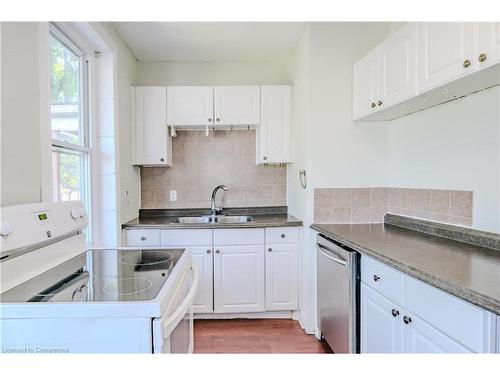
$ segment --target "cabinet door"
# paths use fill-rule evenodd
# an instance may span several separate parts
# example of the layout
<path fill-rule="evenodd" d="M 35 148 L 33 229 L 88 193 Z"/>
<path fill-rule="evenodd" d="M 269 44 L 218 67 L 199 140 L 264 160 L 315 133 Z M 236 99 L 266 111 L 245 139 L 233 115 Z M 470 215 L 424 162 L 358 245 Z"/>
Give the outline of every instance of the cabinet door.
<path fill-rule="evenodd" d="M 403 323 L 403 353 L 469 353 L 470 351 L 437 329 L 428 324 L 424 321 L 416 316 L 407 313 L 407 319 L 411 317 L 411 322 L 407 323 L 408 324 Z"/>
<path fill-rule="evenodd" d="M 379 109 L 378 102 L 378 49 L 375 49 L 365 56 L 353 65 L 353 119 L 356 120 L 376 111 Z"/>
<path fill-rule="evenodd" d="M 261 86 L 261 125 L 257 127 L 257 164 L 266 163 L 286 163 L 291 162 L 291 86 Z"/>
<path fill-rule="evenodd" d="M 401 323 L 402 309 L 363 283 L 361 283 L 361 310 L 360 325 L 361 353 L 399 353 L 401 350 Z"/>
<path fill-rule="evenodd" d="M 298 310 L 298 259 L 299 245 L 293 244 L 268 244 L 266 251 L 265 270 L 266 268 L 266 311 L 289 310 Z"/>
<path fill-rule="evenodd" d="M 260 86 L 217 86 L 214 88 L 215 106 L 215 125 L 256 125 L 260 123 Z"/>
<path fill-rule="evenodd" d="M 384 108 L 401 102 L 418 94 L 417 89 L 416 43 L 416 24 L 409 23 L 389 38 L 379 46 L 378 60 L 379 76 L 379 90 L 380 108 Z"/>
<path fill-rule="evenodd" d="M 172 156 L 171 139 L 168 134 L 166 115 L 166 87 L 138 87 L 132 88 L 135 97 L 134 106 L 135 130 L 136 135 L 135 140 L 135 163 L 138 165 L 171 165 Z"/>
<path fill-rule="evenodd" d="M 198 290 L 193 303 L 193 313 L 213 313 L 213 253 L 211 247 L 206 246 L 204 247 L 191 247 L 191 250 L 193 261 L 198 268 L 199 274 L 199 281 Z"/>
<path fill-rule="evenodd" d="M 216 246 L 214 257 L 214 313 L 223 313 L 262 312 L 265 310 L 264 269 L 264 246 Z"/>
<path fill-rule="evenodd" d="M 500 23 L 483 22 L 476 24 L 476 31 L 477 37 L 475 55 L 474 57 L 479 65 L 479 69 L 481 69 L 500 62 Z"/>
<path fill-rule="evenodd" d="M 167 121 L 168 125 L 181 126 L 214 125 L 213 106 L 213 86 L 169 86 L 167 89 Z"/>
<path fill-rule="evenodd" d="M 477 60 L 474 55 L 474 25 L 469 23 L 449 23 L 430 22 L 418 24 L 418 35 L 419 55 L 418 59 L 419 69 L 419 84 L 420 92 L 424 92 L 437 87 L 474 71 Z M 471 65 L 466 64 L 467 59 Z"/>

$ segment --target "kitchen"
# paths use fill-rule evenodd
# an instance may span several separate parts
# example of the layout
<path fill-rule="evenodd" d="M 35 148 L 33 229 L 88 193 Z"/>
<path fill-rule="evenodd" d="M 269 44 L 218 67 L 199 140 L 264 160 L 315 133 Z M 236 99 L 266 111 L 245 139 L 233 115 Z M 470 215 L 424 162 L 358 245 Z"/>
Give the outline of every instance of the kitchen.
<path fill-rule="evenodd" d="M 484 353 L 498 359 L 500 339 L 500 22 L 130 22 L 82 22 L 1 22 L 1 111 L 2 125 L 1 208 L 1 347 L 4 354 L 41 349 L 73 353 L 333 353 L 337 354 Z"/>

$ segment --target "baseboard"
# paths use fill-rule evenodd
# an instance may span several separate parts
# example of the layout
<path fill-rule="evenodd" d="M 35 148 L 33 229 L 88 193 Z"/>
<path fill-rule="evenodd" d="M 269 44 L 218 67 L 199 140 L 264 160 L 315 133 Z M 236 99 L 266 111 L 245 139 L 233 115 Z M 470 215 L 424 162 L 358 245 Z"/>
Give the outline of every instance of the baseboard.
<path fill-rule="evenodd" d="M 297 315 L 295 311 L 276 311 L 274 312 L 267 312 L 245 313 L 235 313 L 213 314 L 209 313 L 201 314 L 194 314 L 194 319 L 288 319 L 297 320 Z"/>

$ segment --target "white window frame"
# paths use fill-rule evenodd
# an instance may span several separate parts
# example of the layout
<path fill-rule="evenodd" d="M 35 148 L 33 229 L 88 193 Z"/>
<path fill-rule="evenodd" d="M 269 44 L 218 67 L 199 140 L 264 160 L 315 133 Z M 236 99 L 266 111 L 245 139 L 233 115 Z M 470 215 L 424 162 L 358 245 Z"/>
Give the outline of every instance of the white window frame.
<path fill-rule="evenodd" d="M 80 177 L 80 182 L 81 186 L 80 197 L 90 218 L 91 218 L 92 198 L 91 190 L 92 182 L 92 175 L 91 171 L 92 159 L 91 115 L 90 110 L 90 70 L 89 57 L 58 27 L 53 23 L 49 23 L 49 35 L 55 38 L 62 44 L 80 58 L 80 88 L 80 101 L 79 105 L 80 127 L 82 141 L 81 145 L 58 140 L 50 137 L 51 147 L 50 152 L 57 152 L 74 154 L 83 156 L 82 160 L 84 164 L 82 168 L 84 172 Z M 58 187 L 52 185 L 51 197 L 53 199 L 55 191 Z M 49 65 L 49 80 L 51 80 L 51 68 Z M 91 234 L 89 230 L 88 235 L 88 240 L 91 241 Z M 52 124 L 50 119 L 49 127 L 51 132 Z M 50 91 L 49 92 L 49 105 L 51 104 Z M 93 227 L 89 224 L 89 228 Z"/>

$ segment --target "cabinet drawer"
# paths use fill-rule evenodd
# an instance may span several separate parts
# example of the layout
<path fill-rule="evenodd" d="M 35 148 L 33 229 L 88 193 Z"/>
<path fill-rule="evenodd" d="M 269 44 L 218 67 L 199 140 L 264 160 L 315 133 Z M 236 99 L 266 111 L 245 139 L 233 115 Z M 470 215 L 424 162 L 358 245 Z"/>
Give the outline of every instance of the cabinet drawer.
<path fill-rule="evenodd" d="M 160 229 L 146 229 L 142 230 L 126 230 L 126 238 L 127 246 L 160 246 L 161 242 L 160 241 Z"/>
<path fill-rule="evenodd" d="M 471 304 L 409 276 L 405 276 L 404 281 L 405 307 L 410 314 L 414 314 L 427 322 L 458 342 L 474 352 L 485 353 L 494 351 L 494 340 L 493 336 L 494 328 L 494 315 Z"/>
<path fill-rule="evenodd" d="M 214 246 L 235 245 L 257 245 L 264 244 L 264 229 L 257 228 L 259 229 L 220 229 L 214 230 Z"/>
<path fill-rule="evenodd" d="M 364 283 L 399 305 L 403 305 L 403 274 L 381 263 L 363 255 L 361 258 L 361 279 Z"/>
<path fill-rule="evenodd" d="M 212 229 L 180 229 L 178 230 L 161 230 L 161 245 L 170 247 L 173 246 L 212 246 Z"/>
<path fill-rule="evenodd" d="M 266 243 L 270 244 L 271 243 L 275 244 L 286 243 L 299 243 L 300 237 L 299 228 L 295 227 L 282 227 L 278 228 L 266 228 Z"/>

